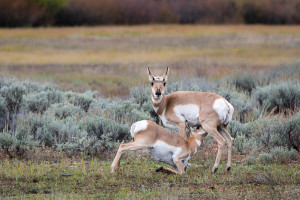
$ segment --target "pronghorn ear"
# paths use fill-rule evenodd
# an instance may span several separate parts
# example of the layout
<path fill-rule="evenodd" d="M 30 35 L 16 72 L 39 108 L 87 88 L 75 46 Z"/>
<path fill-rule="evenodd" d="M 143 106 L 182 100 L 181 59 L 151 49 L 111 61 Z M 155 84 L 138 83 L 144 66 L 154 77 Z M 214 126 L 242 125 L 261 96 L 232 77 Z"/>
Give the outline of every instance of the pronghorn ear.
<path fill-rule="evenodd" d="M 150 82 L 154 80 L 154 76 L 153 76 L 152 72 L 151 72 L 149 67 L 147 67 L 147 73 L 149 77 L 149 80 Z"/>
<path fill-rule="evenodd" d="M 169 67 L 167 67 L 167 69 L 163 76 L 164 81 L 167 81 L 169 73 Z"/>

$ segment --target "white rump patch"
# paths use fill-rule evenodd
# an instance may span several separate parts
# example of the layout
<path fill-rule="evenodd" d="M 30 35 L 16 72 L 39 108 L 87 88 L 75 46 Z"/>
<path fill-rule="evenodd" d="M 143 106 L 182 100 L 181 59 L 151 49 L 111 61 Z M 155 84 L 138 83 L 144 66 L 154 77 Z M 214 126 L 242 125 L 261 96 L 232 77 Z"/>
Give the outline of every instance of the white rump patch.
<path fill-rule="evenodd" d="M 234 109 L 232 105 L 226 100 L 223 98 L 221 98 L 214 101 L 213 108 L 217 113 L 219 117 L 222 124 L 227 124 L 232 118 L 233 113 Z"/>
<path fill-rule="evenodd" d="M 186 119 L 191 125 L 195 125 L 199 124 L 199 118 L 198 120 L 199 112 L 199 106 L 195 104 L 188 104 L 186 105 L 178 105 L 174 107 L 174 111 L 179 119 L 183 122 L 185 122 Z"/>
<path fill-rule="evenodd" d="M 132 124 L 130 131 L 132 137 L 134 137 L 136 133 L 140 132 L 138 131 L 146 130 L 148 126 L 148 124 L 147 120 L 141 120 L 143 121 L 139 121 Z"/>

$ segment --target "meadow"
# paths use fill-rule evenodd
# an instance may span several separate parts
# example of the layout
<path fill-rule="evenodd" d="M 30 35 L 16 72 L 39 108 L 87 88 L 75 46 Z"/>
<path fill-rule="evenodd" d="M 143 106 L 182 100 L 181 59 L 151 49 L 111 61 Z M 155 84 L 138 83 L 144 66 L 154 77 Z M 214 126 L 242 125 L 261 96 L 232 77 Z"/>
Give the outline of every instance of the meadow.
<path fill-rule="evenodd" d="M 0 29 L 0 66 L 1 74 L 17 77 L 23 79 L 29 78 L 33 80 L 44 81 L 50 81 L 60 86 L 64 90 L 70 90 L 82 92 L 88 89 L 97 90 L 100 96 L 107 97 L 121 96 L 128 97 L 131 87 L 146 83 L 146 66 L 155 67 L 158 73 L 163 73 L 163 67 L 168 66 L 172 68 L 170 77 L 175 80 L 184 76 L 204 76 L 210 79 L 218 79 L 225 76 L 247 70 L 255 73 L 288 63 L 294 63 L 299 61 L 300 49 L 299 51 L 300 31 L 300 26 L 266 26 L 254 25 L 250 26 L 240 25 L 233 26 L 227 25 L 214 26 L 210 25 L 158 25 L 142 26 L 115 26 L 60 28 L 32 28 Z"/>
<path fill-rule="evenodd" d="M 300 26 L 230 26 L 152 25 L 150 26 L 109 26 L 97 27 L 0 29 L 0 198 L 17 199 L 190 199 L 297 199 L 300 194 L 300 57 Z M 203 147 L 190 161 L 192 165 L 188 168 L 187 173 L 181 176 L 154 172 L 161 164 L 154 160 L 146 152 L 126 153 L 121 161 L 120 173 L 110 174 L 110 165 L 120 143 L 131 141 L 129 131 L 131 123 L 145 119 L 159 122 L 151 104 L 150 91 L 146 69 L 149 66 L 154 74 L 163 74 L 166 66 L 170 67 L 170 79 L 167 84 L 167 93 L 182 90 L 215 92 L 226 98 L 235 108 L 234 116 L 228 127 L 231 135 L 234 139 L 232 172 L 225 172 L 225 152 L 218 172 L 214 175 L 210 171 L 216 155 L 216 143 L 207 135 Z M 178 130 L 169 130 L 175 134 Z"/>

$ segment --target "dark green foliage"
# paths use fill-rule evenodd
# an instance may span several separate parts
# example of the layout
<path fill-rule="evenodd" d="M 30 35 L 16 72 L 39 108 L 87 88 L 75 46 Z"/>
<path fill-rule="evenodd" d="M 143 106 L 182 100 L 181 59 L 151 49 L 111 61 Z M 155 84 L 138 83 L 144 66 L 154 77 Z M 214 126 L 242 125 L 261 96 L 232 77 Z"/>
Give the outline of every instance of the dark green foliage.
<path fill-rule="evenodd" d="M 153 24 L 166 23 L 195 24 L 199 23 L 210 24 L 232 24 L 236 23 L 257 24 L 295 24 L 299 23 L 299 1 L 297 0 L 234 0 L 176 0 L 169 1 L 147 0 L 52 0 L 16 0 L 12 1 L 0 1 L 0 9 L 2 10 L 0 17 L 0 26 L 12 26 L 39 25 L 43 26 L 50 25 L 70 26 L 89 25 L 116 24 L 130 25 L 135 24 L 144 24 L 155 23 Z M 31 12 L 22 12 L 27 9 Z M 13 13 L 19 13 L 17 16 Z"/>
<path fill-rule="evenodd" d="M 40 5 L 50 13 L 53 15 L 56 15 L 62 8 L 67 6 L 68 5 L 68 1 L 66 0 L 33 0 L 36 2 Z"/>

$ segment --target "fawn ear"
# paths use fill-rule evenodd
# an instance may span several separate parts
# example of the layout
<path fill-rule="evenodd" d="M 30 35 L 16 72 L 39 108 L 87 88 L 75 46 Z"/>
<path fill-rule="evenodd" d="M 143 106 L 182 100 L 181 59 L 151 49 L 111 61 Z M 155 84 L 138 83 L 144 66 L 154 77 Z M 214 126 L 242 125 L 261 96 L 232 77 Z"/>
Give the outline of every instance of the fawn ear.
<path fill-rule="evenodd" d="M 167 81 L 169 73 L 169 67 L 167 67 L 167 69 L 163 76 L 164 81 Z"/>
<path fill-rule="evenodd" d="M 152 82 L 150 81 L 154 81 L 154 77 L 152 73 L 153 72 L 151 72 L 149 67 L 147 67 L 147 73 L 149 77 L 149 81 Z"/>

